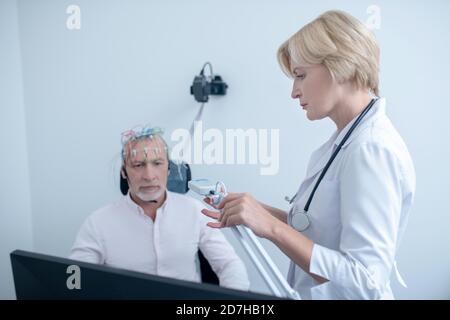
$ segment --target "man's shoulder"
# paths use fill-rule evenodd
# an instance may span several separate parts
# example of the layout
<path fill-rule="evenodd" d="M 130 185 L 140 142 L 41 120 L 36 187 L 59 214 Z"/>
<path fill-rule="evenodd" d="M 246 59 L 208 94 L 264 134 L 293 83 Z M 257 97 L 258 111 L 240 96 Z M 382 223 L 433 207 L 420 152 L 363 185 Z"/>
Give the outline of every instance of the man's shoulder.
<path fill-rule="evenodd" d="M 99 208 L 92 212 L 90 216 L 88 218 L 95 220 L 102 220 L 106 218 L 111 218 L 111 216 L 115 215 L 118 213 L 122 212 L 124 208 L 126 205 L 126 200 L 125 196 L 122 196 L 122 197 Z"/>

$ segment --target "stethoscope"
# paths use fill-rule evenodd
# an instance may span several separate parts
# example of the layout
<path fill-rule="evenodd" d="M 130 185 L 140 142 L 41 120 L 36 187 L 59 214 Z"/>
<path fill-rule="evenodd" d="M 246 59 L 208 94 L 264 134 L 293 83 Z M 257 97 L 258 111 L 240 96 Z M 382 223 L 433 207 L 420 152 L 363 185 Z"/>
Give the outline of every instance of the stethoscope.
<path fill-rule="evenodd" d="M 374 104 L 378 99 L 374 97 L 358 117 L 337 147 L 323 169 L 304 207 L 303 211 L 292 212 L 291 221 L 291 225 L 297 230 L 301 232 L 307 230 L 311 223 L 310 215 L 308 212 L 311 203 L 315 193 L 323 178 L 329 168 L 344 144 L 347 141 L 351 134 L 364 117 L 370 110 Z M 291 204 L 294 202 L 298 195 L 298 191 L 294 197 L 290 199 L 288 197 L 284 198 Z"/>

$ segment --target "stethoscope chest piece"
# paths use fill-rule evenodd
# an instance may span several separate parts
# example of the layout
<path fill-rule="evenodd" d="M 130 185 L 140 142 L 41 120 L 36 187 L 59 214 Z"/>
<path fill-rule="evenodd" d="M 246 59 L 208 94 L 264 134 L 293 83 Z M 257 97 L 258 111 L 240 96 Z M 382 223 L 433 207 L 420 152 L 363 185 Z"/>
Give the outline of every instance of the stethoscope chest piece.
<path fill-rule="evenodd" d="M 293 214 L 291 222 L 292 226 L 297 230 L 301 232 L 305 231 L 310 225 L 310 217 L 309 217 L 307 212 L 301 211 L 303 212 L 300 212 Z"/>

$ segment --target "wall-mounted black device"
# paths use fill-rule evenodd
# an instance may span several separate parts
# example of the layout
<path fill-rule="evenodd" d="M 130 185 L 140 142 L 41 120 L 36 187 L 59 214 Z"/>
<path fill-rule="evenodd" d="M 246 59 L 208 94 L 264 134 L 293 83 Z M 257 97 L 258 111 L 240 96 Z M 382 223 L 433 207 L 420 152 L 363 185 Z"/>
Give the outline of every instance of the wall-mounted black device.
<path fill-rule="evenodd" d="M 196 101 L 204 103 L 208 101 L 209 95 L 225 95 L 227 90 L 228 86 L 222 79 L 221 76 L 213 74 L 212 67 L 211 63 L 206 62 L 201 70 L 200 74 L 194 78 L 193 83 L 190 88 L 190 92 L 194 97 Z M 211 75 L 208 77 L 204 75 L 204 70 L 207 65 L 209 66 Z"/>

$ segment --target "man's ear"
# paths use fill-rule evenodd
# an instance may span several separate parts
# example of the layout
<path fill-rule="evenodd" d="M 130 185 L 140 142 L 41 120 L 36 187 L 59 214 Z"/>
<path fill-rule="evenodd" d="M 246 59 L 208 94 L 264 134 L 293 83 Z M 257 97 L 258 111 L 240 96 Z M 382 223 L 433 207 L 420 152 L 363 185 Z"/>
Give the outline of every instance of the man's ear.
<path fill-rule="evenodd" d="M 126 170 L 122 165 L 121 171 L 121 175 L 123 179 L 127 179 L 127 175 Z"/>
<path fill-rule="evenodd" d="M 129 189 L 129 185 L 128 183 L 126 170 L 123 166 L 120 171 L 120 190 L 123 195 L 126 195 Z"/>

